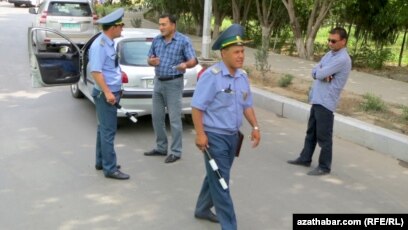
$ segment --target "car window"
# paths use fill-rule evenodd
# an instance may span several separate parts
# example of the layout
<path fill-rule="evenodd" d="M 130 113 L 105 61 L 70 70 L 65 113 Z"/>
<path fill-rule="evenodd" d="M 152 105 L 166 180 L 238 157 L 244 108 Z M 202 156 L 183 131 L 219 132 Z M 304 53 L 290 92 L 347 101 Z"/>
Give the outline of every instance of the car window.
<path fill-rule="evenodd" d="M 151 41 L 124 41 L 119 45 L 120 53 L 120 64 L 126 65 L 143 66 L 148 66 L 147 59 L 148 52 L 151 46 Z"/>
<path fill-rule="evenodd" d="M 92 17 L 92 13 L 89 4 L 85 3 L 62 2 L 61 2 L 50 2 L 48 9 L 48 15 L 51 16 L 65 16 L 84 17 Z"/>

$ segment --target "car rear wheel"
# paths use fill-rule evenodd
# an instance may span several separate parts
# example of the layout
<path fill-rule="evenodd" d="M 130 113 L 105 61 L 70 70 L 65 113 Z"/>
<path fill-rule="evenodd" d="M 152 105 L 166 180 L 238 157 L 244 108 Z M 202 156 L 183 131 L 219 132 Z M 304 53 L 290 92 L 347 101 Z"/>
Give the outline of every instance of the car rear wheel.
<path fill-rule="evenodd" d="M 72 84 L 71 87 L 71 93 L 74 98 L 83 98 L 84 96 L 84 95 L 80 90 L 78 86 L 78 83 L 74 84 Z"/>

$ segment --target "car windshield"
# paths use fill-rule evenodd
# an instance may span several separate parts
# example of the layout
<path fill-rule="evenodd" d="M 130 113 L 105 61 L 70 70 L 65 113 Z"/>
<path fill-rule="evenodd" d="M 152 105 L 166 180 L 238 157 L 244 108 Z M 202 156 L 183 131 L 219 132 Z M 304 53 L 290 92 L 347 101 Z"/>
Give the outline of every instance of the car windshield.
<path fill-rule="evenodd" d="M 64 16 L 83 17 L 91 17 L 92 13 L 89 4 L 85 3 L 64 2 L 50 2 L 48 10 L 48 15 L 53 16 Z"/>
<path fill-rule="evenodd" d="M 120 64 L 126 65 L 137 66 L 148 66 L 147 59 L 148 52 L 151 46 L 151 41 L 131 40 L 129 41 L 125 41 L 120 44 L 119 48 L 121 52 L 120 53 Z"/>

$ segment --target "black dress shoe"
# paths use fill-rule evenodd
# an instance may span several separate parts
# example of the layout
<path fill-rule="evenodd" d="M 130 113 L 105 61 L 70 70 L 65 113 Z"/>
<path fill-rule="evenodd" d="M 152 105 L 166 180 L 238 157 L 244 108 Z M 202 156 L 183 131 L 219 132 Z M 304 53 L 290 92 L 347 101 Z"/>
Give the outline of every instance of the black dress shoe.
<path fill-rule="evenodd" d="M 127 174 L 123 173 L 119 170 L 116 171 L 110 174 L 105 175 L 105 177 L 114 179 L 125 180 L 130 178 L 131 177 Z"/>
<path fill-rule="evenodd" d="M 167 154 L 168 153 L 163 153 L 158 151 L 154 149 L 148 152 L 144 152 L 144 155 L 147 156 L 166 156 Z"/>
<path fill-rule="evenodd" d="M 95 165 L 95 169 L 97 170 L 101 170 L 104 168 L 101 166 Z M 119 169 L 122 167 L 119 165 L 116 166 L 118 170 Z"/>
<path fill-rule="evenodd" d="M 316 167 L 316 168 L 308 172 L 307 175 L 316 176 L 326 175 L 330 173 L 330 171 L 324 170 L 319 167 Z"/>
<path fill-rule="evenodd" d="M 311 163 L 312 162 L 308 162 L 302 161 L 298 158 L 294 160 L 288 160 L 287 163 L 295 165 L 303 166 L 308 167 L 310 167 Z"/>
<path fill-rule="evenodd" d="M 176 161 L 180 159 L 180 157 L 173 155 L 175 154 L 171 154 L 165 159 L 165 163 L 171 163 Z"/>
<path fill-rule="evenodd" d="M 207 220 L 211 222 L 218 223 L 219 223 L 219 221 L 216 215 L 210 211 L 208 214 L 204 215 L 200 214 L 195 214 L 195 216 L 194 214 L 195 218 L 200 219 Z"/>

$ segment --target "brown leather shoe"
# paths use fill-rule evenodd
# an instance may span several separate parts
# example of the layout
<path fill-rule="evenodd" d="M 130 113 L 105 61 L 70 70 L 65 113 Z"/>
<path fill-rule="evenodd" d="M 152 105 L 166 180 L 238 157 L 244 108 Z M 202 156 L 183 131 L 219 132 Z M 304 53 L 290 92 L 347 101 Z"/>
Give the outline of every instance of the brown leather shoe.
<path fill-rule="evenodd" d="M 173 155 L 175 154 L 171 154 L 165 159 L 165 163 L 172 163 L 180 159 L 180 157 Z"/>

